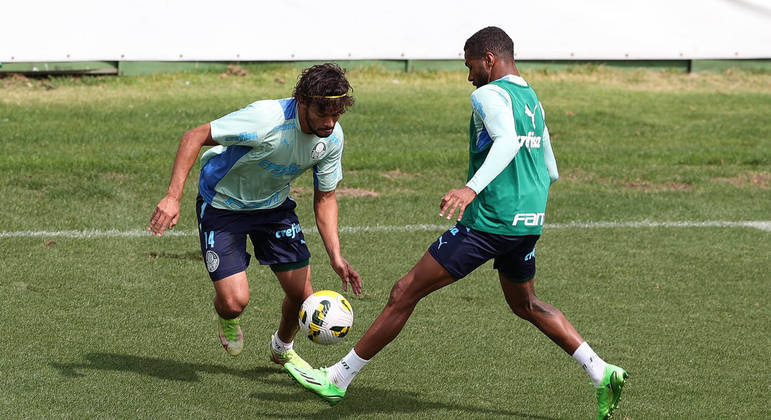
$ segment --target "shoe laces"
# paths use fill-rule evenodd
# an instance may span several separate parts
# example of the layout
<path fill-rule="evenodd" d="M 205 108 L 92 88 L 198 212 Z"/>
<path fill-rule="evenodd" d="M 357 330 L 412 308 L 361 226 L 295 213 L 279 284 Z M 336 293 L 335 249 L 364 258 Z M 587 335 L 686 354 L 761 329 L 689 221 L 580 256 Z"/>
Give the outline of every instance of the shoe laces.
<path fill-rule="evenodd" d="M 220 324 L 223 330 L 223 334 L 229 341 L 233 341 L 238 340 L 238 333 L 237 329 L 240 324 L 240 319 L 236 318 L 229 320 L 224 319 L 220 317 Z"/>

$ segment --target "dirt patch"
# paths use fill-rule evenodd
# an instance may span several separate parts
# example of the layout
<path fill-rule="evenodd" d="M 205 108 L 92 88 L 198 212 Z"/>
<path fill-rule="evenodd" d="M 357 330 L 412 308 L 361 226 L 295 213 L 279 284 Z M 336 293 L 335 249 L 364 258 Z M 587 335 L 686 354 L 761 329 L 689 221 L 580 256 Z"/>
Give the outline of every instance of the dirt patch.
<path fill-rule="evenodd" d="M 308 194 L 312 194 L 313 190 L 309 188 L 305 187 L 299 186 L 298 187 L 292 186 L 290 190 L 290 196 L 296 198 L 298 198 L 308 196 Z"/>
<path fill-rule="evenodd" d="M 635 190 L 652 191 L 681 191 L 688 190 L 692 187 L 690 184 L 682 183 L 678 183 L 674 182 L 661 184 L 656 184 L 648 182 L 627 182 L 622 184 L 624 187 Z"/>
<path fill-rule="evenodd" d="M 769 189 L 769 184 L 771 181 L 771 173 L 765 172 L 758 173 L 748 173 L 739 175 L 735 177 L 721 178 L 713 178 L 713 182 L 718 182 L 729 183 L 736 186 L 743 187 L 749 186 L 764 189 Z"/>
<path fill-rule="evenodd" d="M 226 71 L 218 76 L 221 78 L 226 78 L 230 76 L 241 77 L 248 75 L 248 71 L 237 65 L 228 65 Z"/>
<path fill-rule="evenodd" d="M 560 180 L 564 180 L 572 182 L 590 181 L 595 179 L 595 175 L 591 173 L 582 170 L 582 169 L 577 168 L 565 172 L 560 175 Z"/>
<path fill-rule="evenodd" d="M 33 87 L 32 80 L 21 74 L 16 73 L 12 73 L 8 75 L 2 75 L 2 77 L 5 87 L 16 87 L 25 86 L 29 88 Z"/>
<path fill-rule="evenodd" d="M 355 188 L 350 188 L 344 187 L 336 189 L 336 195 L 338 198 L 359 197 L 380 197 L 380 194 L 374 191 Z M 312 196 L 313 192 L 312 188 L 302 187 L 291 187 L 291 196 L 297 198 Z"/>
<path fill-rule="evenodd" d="M 604 185 L 614 185 L 623 188 L 632 190 L 657 192 L 662 191 L 683 191 L 691 189 L 693 185 L 686 183 L 673 182 L 663 183 L 655 183 L 648 181 L 621 179 L 611 179 L 599 177 L 595 174 L 578 169 L 577 168 L 560 175 L 560 179 L 569 182 L 592 182 Z"/>
<path fill-rule="evenodd" d="M 417 173 L 413 174 L 411 173 L 403 172 L 399 169 L 397 169 L 392 171 L 381 173 L 381 177 L 382 176 L 391 180 L 405 179 L 416 178 L 422 177 L 424 175 Z"/>
<path fill-rule="evenodd" d="M 374 191 L 367 190 L 355 188 L 338 188 L 336 191 L 336 195 L 339 197 L 373 197 L 375 198 L 380 197 L 380 194 Z"/>

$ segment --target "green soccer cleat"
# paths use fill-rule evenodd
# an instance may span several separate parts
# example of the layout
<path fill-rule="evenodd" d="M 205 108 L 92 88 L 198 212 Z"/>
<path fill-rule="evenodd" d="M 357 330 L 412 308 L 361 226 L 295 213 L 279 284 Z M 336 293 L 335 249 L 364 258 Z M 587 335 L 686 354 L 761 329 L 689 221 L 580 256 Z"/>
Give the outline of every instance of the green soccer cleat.
<path fill-rule="evenodd" d="M 306 369 L 312 369 L 312 366 L 299 356 L 293 349 L 283 353 L 276 353 L 271 344 L 271 360 L 275 363 L 279 365 L 283 366 L 287 363 L 291 363 L 296 366 Z"/>
<path fill-rule="evenodd" d="M 598 420 L 606 420 L 611 418 L 614 411 L 617 407 L 628 374 L 623 368 L 608 364 L 605 368 L 605 373 L 601 385 L 595 388 L 598 402 Z"/>
<path fill-rule="evenodd" d="M 331 407 L 343 400 L 346 390 L 339 388 L 328 380 L 326 368 L 316 369 L 307 369 L 297 366 L 290 362 L 286 362 L 284 367 L 295 381 L 306 389 L 314 393 L 329 403 Z"/>
<path fill-rule="evenodd" d="M 222 345 L 229 354 L 233 356 L 239 355 L 243 349 L 243 334 L 240 325 L 240 319 L 239 317 L 229 320 L 227 320 L 219 316 L 219 335 Z"/>

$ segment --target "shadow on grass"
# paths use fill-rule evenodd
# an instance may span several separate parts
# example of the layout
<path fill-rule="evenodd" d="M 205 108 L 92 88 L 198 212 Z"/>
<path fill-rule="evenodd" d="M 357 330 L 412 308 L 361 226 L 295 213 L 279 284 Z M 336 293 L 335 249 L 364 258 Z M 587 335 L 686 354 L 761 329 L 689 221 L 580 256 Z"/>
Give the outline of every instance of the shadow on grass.
<path fill-rule="evenodd" d="M 285 403 L 311 399 L 319 403 L 319 411 L 303 413 L 302 417 L 332 419 L 355 418 L 362 415 L 373 414 L 379 414 L 384 416 L 402 414 L 406 415 L 417 414 L 433 410 L 464 412 L 470 418 L 485 416 L 499 416 L 504 417 L 551 420 L 556 418 L 509 410 L 502 408 L 498 409 L 488 408 L 465 404 L 461 401 L 449 402 L 441 402 L 429 401 L 422 397 L 420 393 L 403 391 L 393 388 L 355 387 L 338 406 L 332 407 L 311 393 L 305 391 L 298 385 L 294 385 L 298 392 L 289 394 L 280 393 L 251 393 L 250 397 L 261 400 Z M 249 414 L 270 418 L 298 418 L 297 414 L 262 412 L 257 411 Z M 517 403 L 513 400 L 512 405 Z"/>
<path fill-rule="evenodd" d="M 260 367 L 248 369 L 236 369 L 223 365 L 181 362 L 173 360 L 111 353 L 90 353 L 85 356 L 87 362 L 66 364 L 51 363 L 51 366 L 58 370 L 64 377 L 80 377 L 85 376 L 77 371 L 86 369 L 90 370 L 119 371 L 132 372 L 157 378 L 167 380 L 194 382 L 200 381 L 199 373 L 228 374 L 254 380 L 263 380 L 265 375 L 282 373 L 279 367 Z"/>
<path fill-rule="evenodd" d="M 519 418 L 548 419 L 553 418 L 503 409 L 494 409 L 464 404 L 460 402 L 438 402 L 428 401 L 418 393 L 403 391 L 391 388 L 355 387 L 340 405 L 332 407 L 292 382 L 278 366 L 237 369 L 224 365 L 182 362 L 166 359 L 109 353 L 90 353 L 85 356 L 86 362 L 78 363 L 51 363 L 52 367 L 60 371 L 62 376 L 76 378 L 86 376 L 79 370 L 89 370 L 130 372 L 166 380 L 192 382 L 201 382 L 199 373 L 225 374 L 286 387 L 296 391 L 285 393 L 253 393 L 249 396 L 255 399 L 280 403 L 288 403 L 312 399 L 318 402 L 319 408 L 318 412 L 306 413 L 309 417 L 339 419 L 358 416 L 364 414 L 415 414 L 431 410 L 456 411 L 464 412 L 471 416 L 503 416 Z M 276 418 L 296 418 L 297 414 L 257 412 L 252 415 Z M 284 376 L 285 381 L 278 378 Z"/>

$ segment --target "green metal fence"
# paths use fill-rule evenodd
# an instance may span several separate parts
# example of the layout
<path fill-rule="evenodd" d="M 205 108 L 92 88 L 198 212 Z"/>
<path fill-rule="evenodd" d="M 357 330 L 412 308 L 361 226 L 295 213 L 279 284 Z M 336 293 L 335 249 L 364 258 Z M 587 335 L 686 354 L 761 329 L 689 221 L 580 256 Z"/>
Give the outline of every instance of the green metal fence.
<path fill-rule="evenodd" d="M 304 61 L 282 62 L 217 62 L 195 61 L 89 61 L 87 62 L 50 62 L 0 63 L 0 73 L 18 73 L 28 75 L 82 74 L 127 76 L 159 73 L 192 71 L 225 71 L 229 65 L 238 64 L 253 66 L 274 66 L 278 64 L 291 64 L 301 69 L 317 62 Z M 560 60 L 538 61 L 519 60 L 517 64 L 520 69 L 527 70 L 539 69 L 560 70 L 583 65 L 599 65 L 612 68 L 629 69 L 645 68 L 662 69 L 685 72 L 718 72 L 734 68 L 759 71 L 771 71 L 771 59 L 746 59 L 744 60 L 596 60 L 588 61 Z M 410 72 L 432 70 L 466 70 L 462 60 L 334 60 L 345 68 L 358 68 L 372 66 L 378 66 L 389 70 Z"/>

